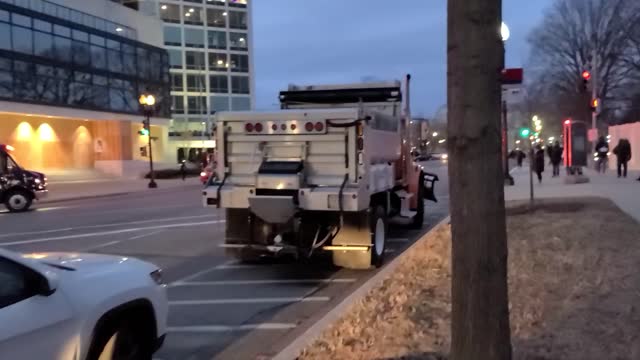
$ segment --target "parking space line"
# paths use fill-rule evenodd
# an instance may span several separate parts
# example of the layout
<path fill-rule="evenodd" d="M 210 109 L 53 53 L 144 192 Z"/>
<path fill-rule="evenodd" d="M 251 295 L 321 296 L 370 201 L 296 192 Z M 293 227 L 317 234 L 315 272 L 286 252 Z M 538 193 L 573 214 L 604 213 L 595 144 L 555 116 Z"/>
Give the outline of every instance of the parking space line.
<path fill-rule="evenodd" d="M 235 304 L 247 304 L 270 303 L 285 303 L 308 302 L 326 302 L 330 300 L 330 297 L 275 297 L 273 298 L 238 298 L 218 299 L 196 300 L 185 300 L 169 301 L 169 306 L 199 305 L 212 305 Z"/>
<path fill-rule="evenodd" d="M 287 330 L 295 328 L 297 324 L 287 323 L 263 323 L 259 324 L 245 324 L 236 326 L 218 325 L 185 326 L 175 327 L 168 327 L 166 331 L 170 332 L 194 333 L 203 332 L 230 332 L 239 331 L 262 330 Z"/>
<path fill-rule="evenodd" d="M 172 287 L 183 286 L 219 286 L 242 285 L 256 285 L 279 284 L 305 284 L 328 283 L 352 283 L 358 280 L 354 278 L 337 278 L 333 279 L 276 279 L 254 280 L 232 280 L 210 281 L 195 281 L 191 282 L 185 281 L 169 285 Z"/>
<path fill-rule="evenodd" d="M 35 243 L 82 238 L 112 235 L 134 232 L 145 230 L 163 229 L 198 226 L 203 225 L 208 225 L 225 222 L 227 220 L 215 220 L 209 221 L 188 223 L 168 224 L 144 227 L 132 228 L 116 230 L 91 233 L 78 234 L 45 238 L 25 240 L 2 243 L 0 245 L 4 246 L 19 245 Z"/>
<path fill-rule="evenodd" d="M 160 229 L 158 230 L 134 236 L 125 240 L 117 240 L 109 242 L 92 247 L 82 250 L 82 252 L 88 252 L 110 246 L 115 245 L 122 242 L 127 241 L 139 239 L 146 237 L 155 235 L 164 231 L 166 230 L 164 229 Z"/>
<path fill-rule="evenodd" d="M 397 252 L 397 250 L 396 249 L 386 248 L 384 251 L 385 253 L 390 254 Z"/>
<path fill-rule="evenodd" d="M 222 268 L 224 269 L 226 265 L 227 266 L 232 265 L 239 264 L 237 260 L 231 260 L 221 264 L 208 268 L 184 277 L 171 283 L 170 286 L 174 286 L 188 281 Z"/>
<path fill-rule="evenodd" d="M 71 227 L 39 231 L 24 232 L 12 233 L 0 234 L 0 238 L 27 235 L 35 235 L 52 233 L 57 232 L 62 232 L 75 230 L 90 229 L 97 228 L 118 226 L 125 225 L 132 225 L 149 223 L 182 220 L 212 217 L 214 218 L 216 217 L 209 214 L 206 215 L 188 216 L 145 220 L 128 222 L 124 222 L 100 225 L 87 225 L 75 227 Z"/>

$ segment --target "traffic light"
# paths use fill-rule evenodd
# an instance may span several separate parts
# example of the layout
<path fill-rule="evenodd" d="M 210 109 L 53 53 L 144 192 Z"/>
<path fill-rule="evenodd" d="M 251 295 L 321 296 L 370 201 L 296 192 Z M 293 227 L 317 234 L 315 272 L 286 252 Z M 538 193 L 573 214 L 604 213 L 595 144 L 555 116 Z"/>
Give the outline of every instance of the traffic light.
<path fill-rule="evenodd" d="M 528 136 L 532 133 L 531 132 L 529 128 L 521 128 L 520 127 L 519 132 L 520 137 L 525 138 L 530 137 Z"/>
<path fill-rule="evenodd" d="M 595 98 L 590 101 L 590 108 L 591 112 L 597 112 L 599 109 L 599 99 L 597 98 Z"/>
<path fill-rule="evenodd" d="M 145 128 L 143 128 L 138 131 L 138 134 L 144 136 L 148 136 L 149 134 L 149 130 Z"/>
<path fill-rule="evenodd" d="M 589 80 L 590 82 L 591 76 L 591 72 L 587 70 L 584 70 L 581 75 L 582 79 L 582 91 L 585 92 L 588 90 Z"/>

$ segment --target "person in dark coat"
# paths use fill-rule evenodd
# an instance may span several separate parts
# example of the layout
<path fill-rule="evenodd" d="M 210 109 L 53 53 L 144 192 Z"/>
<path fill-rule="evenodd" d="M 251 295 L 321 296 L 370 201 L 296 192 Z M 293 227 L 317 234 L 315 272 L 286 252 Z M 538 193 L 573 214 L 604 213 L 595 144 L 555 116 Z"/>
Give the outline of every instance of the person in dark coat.
<path fill-rule="evenodd" d="M 526 154 L 521 150 L 517 150 L 516 156 L 517 164 L 518 167 L 522 167 L 523 161 L 525 157 L 526 159 Z"/>
<path fill-rule="evenodd" d="M 601 136 L 598 141 L 596 145 L 596 153 L 598 157 L 597 170 L 598 172 L 605 173 L 608 161 L 609 145 L 605 138 Z"/>
<path fill-rule="evenodd" d="M 617 158 L 617 166 L 618 178 L 623 177 L 621 176 L 627 177 L 627 164 L 629 160 L 630 162 L 631 156 L 631 147 L 630 142 L 626 139 L 620 139 L 618 145 L 614 148 L 613 152 Z"/>
<path fill-rule="evenodd" d="M 544 171 L 545 157 L 545 153 L 541 146 L 537 145 L 534 151 L 534 163 L 533 161 L 534 170 L 536 173 L 540 184 L 542 181 L 542 174 Z"/>
<path fill-rule="evenodd" d="M 556 177 L 560 175 L 560 165 L 562 161 L 563 149 L 560 145 L 558 141 L 556 141 L 553 146 L 549 146 L 549 155 L 551 163 L 553 167 L 553 172 L 552 177 Z"/>

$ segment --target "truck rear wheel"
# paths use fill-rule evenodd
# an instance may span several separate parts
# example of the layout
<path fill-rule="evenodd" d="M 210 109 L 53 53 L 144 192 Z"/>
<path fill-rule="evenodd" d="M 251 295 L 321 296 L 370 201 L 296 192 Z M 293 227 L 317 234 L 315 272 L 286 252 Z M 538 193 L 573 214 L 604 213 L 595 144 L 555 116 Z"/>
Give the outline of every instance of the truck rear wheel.
<path fill-rule="evenodd" d="M 345 245 L 367 245 L 371 247 L 366 251 L 333 251 L 333 263 L 337 266 L 350 269 L 370 269 L 372 265 L 379 268 L 383 263 L 386 244 L 387 231 L 388 227 L 386 212 L 383 206 L 373 206 L 368 213 L 359 214 L 350 216 L 345 215 L 345 220 L 344 225 L 340 232 L 338 242 L 334 241 L 334 245 L 338 245 L 343 244 L 342 238 Z"/>

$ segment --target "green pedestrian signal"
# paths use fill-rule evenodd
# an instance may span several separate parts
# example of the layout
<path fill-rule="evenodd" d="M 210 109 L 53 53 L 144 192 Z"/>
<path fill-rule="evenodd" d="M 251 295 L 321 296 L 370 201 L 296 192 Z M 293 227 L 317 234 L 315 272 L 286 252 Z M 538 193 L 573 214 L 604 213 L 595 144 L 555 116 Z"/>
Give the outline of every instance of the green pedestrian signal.
<path fill-rule="evenodd" d="M 519 131 L 519 133 L 520 137 L 524 138 L 528 138 L 529 137 L 531 132 L 530 129 L 526 128 L 521 128 Z"/>
<path fill-rule="evenodd" d="M 149 134 L 149 130 L 144 128 L 140 130 L 139 129 L 138 133 L 143 136 L 148 136 Z"/>

